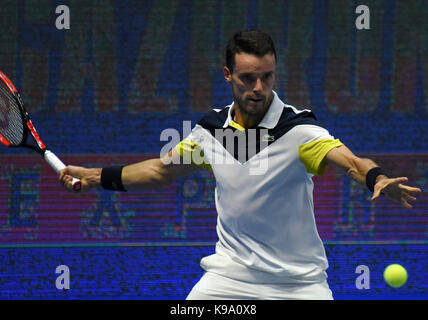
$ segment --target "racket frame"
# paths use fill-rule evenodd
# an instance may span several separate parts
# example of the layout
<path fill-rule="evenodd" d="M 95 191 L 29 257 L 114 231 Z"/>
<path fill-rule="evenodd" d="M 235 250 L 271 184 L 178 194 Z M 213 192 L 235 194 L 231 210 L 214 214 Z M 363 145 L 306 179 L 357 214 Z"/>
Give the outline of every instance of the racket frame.
<path fill-rule="evenodd" d="M 9 89 L 18 106 L 20 111 L 21 119 L 24 125 L 22 140 L 19 144 L 15 145 L 11 143 L 4 137 L 0 133 L 0 139 L 2 143 L 9 147 L 26 147 L 31 149 L 37 152 L 43 156 L 47 148 L 45 144 L 42 141 L 30 118 L 28 113 L 25 108 L 24 104 L 17 90 L 13 84 L 4 73 L 0 71 L 0 77 Z M 28 133 L 32 133 L 31 134 L 36 142 L 38 147 L 31 145 L 27 143 Z"/>
<path fill-rule="evenodd" d="M 59 158 L 55 154 L 48 150 L 46 146 L 41 139 L 31 120 L 29 115 L 24 106 L 24 104 L 20 96 L 18 91 L 8 77 L 0 70 L 0 77 L 9 89 L 17 104 L 19 108 L 22 122 L 23 122 L 23 134 L 22 139 L 20 143 L 15 145 L 11 143 L 0 133 L 0 142 L 4 144 L 5 146 L 13 148 L 23 147 L 31 149 L 36 152 L 40 154 L 51 166 L 58 174 L 65 166 Z M 73 188 L 75 191 L 79 191 L 81 187 L 81 182 L 79 179 L 73 178 Z M 27 141 L 29 132 L 36 142 L 37 146 L 29 144 Z"/>

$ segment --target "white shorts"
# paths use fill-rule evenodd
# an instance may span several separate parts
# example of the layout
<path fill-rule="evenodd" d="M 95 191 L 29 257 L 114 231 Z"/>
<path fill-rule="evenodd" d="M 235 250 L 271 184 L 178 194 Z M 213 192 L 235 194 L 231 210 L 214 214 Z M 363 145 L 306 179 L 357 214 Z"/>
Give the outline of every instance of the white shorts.
<path fill-rule="evenodd" d="M 212 272 L 205 272 L 201 279 L 195 285 L 185 300 L 247 300 L 251 299 L 272 300 L 333 300 L 333 296 L 327 282 L 304 284 L 262 284 L 250 283 L 227 278 Z"/>

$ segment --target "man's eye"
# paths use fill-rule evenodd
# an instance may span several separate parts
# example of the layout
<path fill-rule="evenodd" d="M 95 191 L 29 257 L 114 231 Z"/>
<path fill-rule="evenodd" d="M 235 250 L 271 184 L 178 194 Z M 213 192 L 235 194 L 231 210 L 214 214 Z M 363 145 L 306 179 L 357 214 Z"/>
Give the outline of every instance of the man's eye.
<path fill-rule="evenodd" d="M 250 82 L 254 81 L 254 77 L 250 75 L 244 75 L 240 78 L 242 78 L 242 80 L 246 82 Z"/>

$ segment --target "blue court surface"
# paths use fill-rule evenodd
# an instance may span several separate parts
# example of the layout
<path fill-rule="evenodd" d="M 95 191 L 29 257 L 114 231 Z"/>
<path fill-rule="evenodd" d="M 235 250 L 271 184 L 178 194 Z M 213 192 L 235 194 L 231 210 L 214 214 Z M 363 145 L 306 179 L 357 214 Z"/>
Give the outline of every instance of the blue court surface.
<path fill-rule="evenodd" d="M 132 247 L 79 247 L 53 248 L 0 248 L 0 299 L 106 299 L 183 300 L 202 274 L 202 270 L 199 266 L 199 260 L 204 256 L 213 253 L 213 246 L 152 246 Z M 328 280 L 336 300 L 414 299 L 428 299 L 428 286 L 426 280 L 428 267 L 426 258 L 428 245 L 336 245 L 326 245 L 326 252 L 329 259 Z M 392 288 L 385 283 L 382 276 L 384 268 L 391 263 L 399 263 L 406 267 L 409 275 L 407 283 L 402 288 Z M 355 273 L 357 265 L 367 265 L 370 271 L 369 289 L 356 289 L 355 281 L 359 274 Z M 56 280 L 59 275 L 55 271 L 58 265 L 67 265 L 70 272 L 70 289 L 56 289 Z"/>

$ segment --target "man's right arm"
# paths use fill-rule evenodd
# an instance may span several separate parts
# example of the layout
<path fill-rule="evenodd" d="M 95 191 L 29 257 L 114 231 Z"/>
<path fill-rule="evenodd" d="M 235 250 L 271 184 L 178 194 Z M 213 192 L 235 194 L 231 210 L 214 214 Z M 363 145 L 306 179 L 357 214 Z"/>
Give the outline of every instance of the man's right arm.
<path fill-rule="evenodd" d="M 201 169 L 201 167 L 193 164 L 182 164 L 181 158 L 175 148 L 162 158 L 151 159 L 125 166 L 122 171 L 122 184 L 126 190 L 139 190 L 159 188 L 172 183 L 179 177 L 184 176 Z M 59 179 L 67 190 L 72 191 L 72 177 L 79 178 L 82 184 L 82 191 L 87 191 L 93 188 L 101 188 L 101 176 L 102 168 L 88 168 L 72 166 L 68 166 L 61 171 Z"/>

